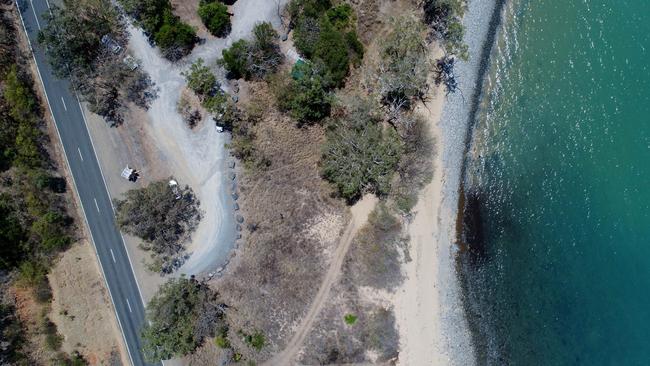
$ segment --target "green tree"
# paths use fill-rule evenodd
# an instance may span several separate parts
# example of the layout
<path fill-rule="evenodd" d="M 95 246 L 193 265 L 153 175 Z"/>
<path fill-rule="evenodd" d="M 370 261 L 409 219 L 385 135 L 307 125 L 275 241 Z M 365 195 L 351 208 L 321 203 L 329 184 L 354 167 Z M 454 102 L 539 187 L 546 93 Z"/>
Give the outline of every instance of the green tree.
<path fill-rule="evenodd" d="M 200 58 L 191 65 L 189 71 L 183 72 L 182 74 L 186 79 L 189 88 L 195 92 L 198 95 L 202 97 L 209 95 L 214 92 L 218 85 L 215 76 L 208 67 L 204 65 L 204 60 Z"/>
<path fill-rule="evenodd" d="M 216 1 L 211 2 L 203 1 L 199 4 L 198 14 L 206 27 L 210 32 L 212 34 L 218 37 L 222 37 L 226 35 L 230 32 L 231 26 L 230 15 L 226 6 L 220 2 Z"/>
<path fill-rule="evenodd" d="M 214 335 L 217 330 L 224 326 L 224 306 L 218 302 L 217 294 L 206 285 L 195 280 L 183 277 L 170 280 L 161 286 L 156 294 L 147 305 L 147 321 L 142 331 L 144 357 L 149 361 L 153 362 L 183 356 L 192 352 L 200 345 L 205 337 Z"/>
<path fill-rule="evenodd" d="M 270 23 L 265 22 L 255 24 L 253 31 L 253 37 L 251 41 L 242 39 L 232 44 L 231 47 L 222 51 L 222 59 L 218 62 L 226 69 L 229 78 L 261 79 L 277 70 L 283 59 L 277 39 L 278 35 Z"/>
<path fill-rule="evenodd" d="M 55 5 L 51 7 L 50 11 L 44 14 L 47 20 L 47 24 L 39 33 L 39 42 L 46 45 L 48 58 L 57 76 L 66 77 L 80 73 L 88 73 L 102 50 L 101 43 L 101 37 L 107 34 L 113 35 L 118 29 L 119 25 L 117 13 L 110 3 L 105 1 L 99 1 L 91 2 L 66 0 L 62 8 Z"/>
<path fill-rule="evenodd" d="M 153 268 L 164 273 L 172 272 L 175 268 L 174 261 L 184 252 L 184 245 L 198 224 L 201 217 L 198 201 L 189 187 L 173 189 L 166 181 L 158 181 L 150 184 L 146 188 L 133 189 L 125 193 L 125 200 L 116 200 L 115 205 L 117 222 L 121 229 L 144 240 L 142 248 L 151 252 L 154 263 Z"/>
<path fill-rule="evenodd" d="M 332 97 L 329 92 L 332 82 L 322 75 L 324 66 L 320 65 L 314 65 L 309 62 L 298 62 L 294 67 L 292 72 L 293 78 L 289 79 L 285 84 L 276 89 L 276 96 L 279 105 L 282 110 L 290 112 L 291 116 L 301 123 L 317 122 L 330 115 Z"/>
<path fill-rule="evenodd" d="M 381 58 L 377 72 L 380 93 L 384 104 L 389 106 L 392 112 L 398 112 L 403 109 L 409 109 L 412 105 L 413 100 L 420 98 L 424 95 L 428 87 L 428 77 L 432 67 L 428 55 L 428 48 L 425 41 L 426 30 L 423 24 L 412 15 L 406 15 L 396 19 L 391 23 L 392 29 L 381 44 Z"/>
<path fill-rule="evenodd" d="M 363 56 L 363 46 L 357 37 L 354 22 L 354 13 L 352 7 L 348 4 L 343 3 L 333 7 L 330 1 L 312 0 L 293 0 L 288 7 L 292 25 L 294 26 L 294 39 L 296 48 L 306 58 L 314 62 L 318 61 L 326 65 L 330 77 L 338 88 L 342 85 L 349 72 L 350 64 L 357 64 Z"/>
<path fill-rule="evenodd" d="M 218 62 L 225 68 L 228 73 L 228 78 L 237 79 L 247 76 L 249 43 L 245 39 L 240 39 L 232 44 L 230 47 L 222 51 L 222 58 Z"/>
<path fill-rule="evenodd" d="M 370 192 L 380 195 L 388 194 L 390 187 L 390 182 L 401 156 L 403 148 L 399 137 L 393 128 L 389 127 L 385 128 L 378 117 L 371 102 L 364 100 L 355 100 L 348 108 L 344 115 L 336 120 L 327 135 L 327 140 L 323 147 L 322 166 L 322 172 L 324 177 L 335 185 L 342 197 L 350 201 L 357 200 L 364 192 Z"/>
<path fill-rule="evenodd" d="M 424 0 L 422 4 L 424 12 L 424 20 L 431 28 L 433 36 L 437 39 L 441 40 L 446 52 L 451 55 L 455 55 L 466 61 L 469 57 L 467 45 L 463 42 L 464 30 L 461 21 L 467 5 L 465 0 Z"/>

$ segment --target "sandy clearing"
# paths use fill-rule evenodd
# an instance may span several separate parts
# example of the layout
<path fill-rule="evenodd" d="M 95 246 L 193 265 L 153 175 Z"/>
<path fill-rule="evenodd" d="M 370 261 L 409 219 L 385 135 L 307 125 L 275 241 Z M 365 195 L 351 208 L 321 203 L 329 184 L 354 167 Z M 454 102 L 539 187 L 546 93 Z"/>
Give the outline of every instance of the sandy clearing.
<path fill-rule="evenodd" d="M 367 194 L 351 208 L 352 217 L 341 237 L 335 251 L 334 251 L 330 265 L 321 283 L 320 287 L 309 308 L 306 314 L 297 326 L 292 337 L 287 344 L 285 349 L 263 364 L 266 365 L 289 365 L 294 363 L 294 358 L 300 349 L 313 324 L 329 297 L 330 290 L 339 277 L 344 259 L 357 232 L 366 222 L 370 213 L 373 211 L 378 201 L 377 197 L 373 195 Z"/>

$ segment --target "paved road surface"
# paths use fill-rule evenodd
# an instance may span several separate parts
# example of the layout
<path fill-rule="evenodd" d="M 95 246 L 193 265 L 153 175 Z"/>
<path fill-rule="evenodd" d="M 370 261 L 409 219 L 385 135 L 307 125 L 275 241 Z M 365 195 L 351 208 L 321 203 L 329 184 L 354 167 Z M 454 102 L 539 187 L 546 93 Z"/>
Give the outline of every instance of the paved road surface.
<path fill-rule="evenodd" d="M 136 366 L 145 365 L 141 351 L 141 342 L 139 336 L 141 326 L 144 322 L 144 308 L 140 293 L 123 240 L 116 226 L 111 203 L 87 128 L 81 107 L 67 80 L 62 80 L 55 78 L 43 52 L 37 41 L 38 31 L 47 23 L 42 16 L 50 10 L 47 0 L 17 0 L 25 30 L 30 40 L 34 56 L 46 94 L 50 110 L 54 118 L 84 213 L 119 322 L 131 361 Z M 111 172 L 108 174 L 119 174 L 119 172 Z"/>

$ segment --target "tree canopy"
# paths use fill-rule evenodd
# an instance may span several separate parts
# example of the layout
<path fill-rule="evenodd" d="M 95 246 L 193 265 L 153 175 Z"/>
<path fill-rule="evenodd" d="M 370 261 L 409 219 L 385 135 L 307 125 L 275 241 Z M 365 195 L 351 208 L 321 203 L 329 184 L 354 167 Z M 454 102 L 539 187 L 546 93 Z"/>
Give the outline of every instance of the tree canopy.
<path fill-rule="evenodd" d="M 278 42 L 278 35 L 270 23 L 265 22 L 255 24 L 253 31 L 253 35 L 252 40 L 241 39 L 231 45 L 231 47 L 222 51 L 222 59 L 218 62 L 228 71 L 228 77 L 236 79 L 243 78 L 247 80 L 256 79 L 261 79 L 277 70 L 283 59 Z"/>
<path fill-rule="evenodd" d="M 224 315 L 223 311 L 225 307 L 218 299 L 218 294 L 210 289 L 207 285 L 192 279 L 182 277 L 170 280 L 161 286 L 157 293 L 148 303 L 146 313 L 147 321 L 142 331 L 144 357 L 150 362 L 155 362 L 186 355 L 194 351 L 203 341 L 205 337 L 214 336 L 216 331 L 225 326 Z"/>
<path fill-rule="evenodd" d="M 425 40 L 426 29 L 420 21 L 412 16 L 406 15 L 391 21 L 392 29 L 380 46 L 381 57 L 377 71 L 377 75 L 382 102 L 393 111 L 410 108 L 414 99 L 422 98 L 428 88 L 427 81 L 429 73 L 432 70 L 428 55 L 428 50 Z"/>
<path fill-rule="evenodd" d="M 330 77 L 336 86 L 342 86 L 349 72 L 350 64 L 358 64 L 363 56 L 364 49 L 356 34 L 354 14 L 352 7 L 348 4 L 343 3 L 335 6 L 328 0 L 294 0 L 289 3 L 288 8 L 291 18 L 291 23 L 294 28 L 294 38 L 295 46 L 302 55 L 309 60 L 322 62 L 326 67 Z"/>
<path fill-rule="evenodd" d="M 196 199 L 192 190 L 186 186 L 175 191 L 166 181 L 156 181 L 144 188 L 128 190 L 125 194 L 125 199 L 115 201 L 117 222 L 121 229 L 144 240 L 142 248 L 151 252 L 154 261 L 151 265 L 151 269 L 165 273 L 170 273 L 179 265 L 178 261 L 184 253 L 184 245 L 198 224 L 201 217 L 199 203 Z"/>
<path fill-rule="evenodd" d="M 154 41 L 161 50 L 163 56 L 172 61 L 176 61 L 189 54 L 198 40 L 196 36 L 196 31 L 189 25 L 181 21 L 179 17 L 173 14 L 170 0 L 120 0 L 126 12 L 138 22 L 150 39 Z"/>
<path fill-rule="evenodd" d="M 228 12 L 228 8 L 222 3 L 218 1 L 208 1 L 204 0 L 199 3 L 198 14 L 205 26 L 214 36 L 221 37 L 225 36 L 230 32 L 231 26 L 230 15 Z"/>
<path fill-rule="evenodd" d="M 285 83 L 276 89 L 276 98 L 281 109 L 290 113 L 292 117 L 299 121 L 299 123 L 309 123 L 321 120 L 330 115 L 332 97 L 329 91 L 332 85 L 332 81 L 328 79 L 324 74 L 324 65 L 320 64 L 315 65 L 310 62 L 299 62 L 294 65 L 292 73 L 292 77 L 285 76 L 287 79 Z"/>
<path fill-rule="evenodd" d="M 190 89 L 200 96 L 207 96 L 213 93 L 218 86 L 218 84 L 215 76 L 211 71 L 209 67 L 205 65 L 203 59 L 200 58 L 191 65 L 189 70 L 181 74 L 185 77 Z"/>
<path fill-rule="evenodd" d="M 323 176 L 335 185 L 342 197 L 353 201 L 366 192 L 370 192 L 380 195 L 387 194 L 390 189 L 390 182 L 403 150 L 401 141 L 393 128 L 384 128 L 379 117 L 376 112 L 376 108 L 371 101 L 358 98 L 349 105 L 334 122 L 327 134 L 327 140 L 323 148 L 322 165 Z"/>
<path fill-rule="evenodd" d="M 445 50 L 448 54 L 457 56 L 465 61 L 469 57 L 467 45 L 463 42 L 464 28 L 461 21 L 467 6 L 465 0 L 423 0 L 424 21 L 431 27 L 433 36 L 437 39 L 442 40 Z"/>

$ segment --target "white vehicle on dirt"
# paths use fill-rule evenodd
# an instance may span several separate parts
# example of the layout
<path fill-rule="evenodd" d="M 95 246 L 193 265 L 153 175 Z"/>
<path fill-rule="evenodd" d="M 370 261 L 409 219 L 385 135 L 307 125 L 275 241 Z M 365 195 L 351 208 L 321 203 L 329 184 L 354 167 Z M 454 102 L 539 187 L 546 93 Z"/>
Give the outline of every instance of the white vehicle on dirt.
<path fill-rule="evenodd" d="M 171 179 L 168 184 L 172 191 L 174 195 L 176 200 L 181 199 L 182 197 L 182 195 L 178 186 L 178 181 Z"/>

